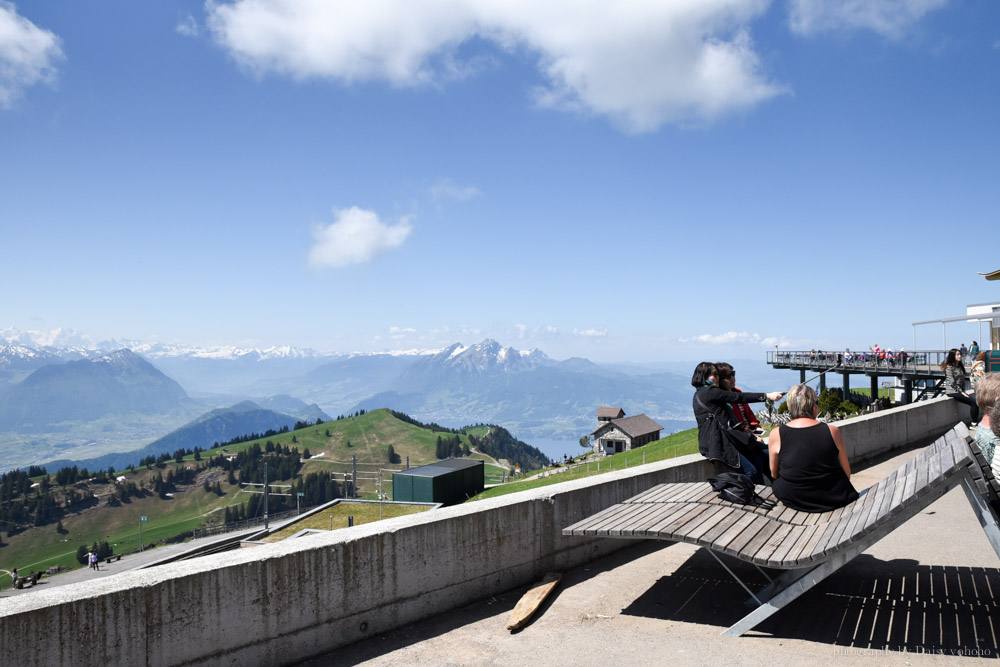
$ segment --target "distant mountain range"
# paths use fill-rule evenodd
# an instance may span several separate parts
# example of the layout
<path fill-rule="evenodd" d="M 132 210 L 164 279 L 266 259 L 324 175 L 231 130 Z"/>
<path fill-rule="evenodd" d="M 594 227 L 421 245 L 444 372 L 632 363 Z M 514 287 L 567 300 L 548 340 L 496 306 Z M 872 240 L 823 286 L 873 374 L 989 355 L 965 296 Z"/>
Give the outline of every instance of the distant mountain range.
<path fill-rule="evenodd" d="M 93 470 L 112 466 L 119 470 L 131 465 L 137 465 L 142 458 L 175 452 L 179 449 L 210 449 L 214 444 L 228 441 L 234 438 L 252 434 L 262 434 L 270 430 L 292 429 L 298 421 L 315 422 L 315 417 L 308 419 L 267 409 L 251 401 L 245 401 L 229 407 L 213 410 L 139 449 L 124 453 L 114 453 L 92 458 L 78 460 L 58 459 L 46 463 L 47 470 L 54 471 L 62 467 L 75 465 Z M 288 407 L 300 407 L 299 412 L 316 413 L 319 418 L 329 422 L 330 417 L 314 406 L 308 406 L 291 397 L 276 397 L 277 401 L 271 398 L 271 403 L 283 403 Z"/>
<path fill-rule="evenodd" d="M 520 351 L 488 339 L 470 347 L 457 343 L 438 351 L 347 355 L 327 355 L 287 346 L 262 349 L 228 347 L 202 348 L 130 342 L 130 348 L 113 352 L 60 331 L 42 335 L 0 329 L 0 468 L 9 460 L 37 462 L 58 458 L 70 440 L 89 457 L 93 451 L 125 450 L 129 441 L 141 447 L 181 427 L 193 429 L 201 414 L 208 420 L 211 410 L 250 399 L 260 409 L 304 421 L 386 407 L 406 413 L 417 419 L 454 427 L 480 422 L 502 425 L 523 440 L 574 442 L 593 428 L 598 406 L 621 406 L 629 415 L 645 413 L 665 426 L 665 434 L 693 426 L 688 363 L 664 362 L 648 368 L 638 364 L 599 365 L 581 357 L 558 361 L 537 350 Z M 770 378 L 782 377 L 761 361 L 738 364 L 744 390 L 772 390 L 783 387 Z M 19 446 L 18 456 L 7 456 L 4 447 Z M 236 427 L 255 430 L 249 417 Z"/>
<path fill-rule="evenodd" d="M 160 415 L 192 408 L 193 404 L 182 387 L 130 350 L 124 349 L 97 358 L 42 365 L 0 395 L 0 431 L 36 432 L 45 431 L 75 422 L 91 421 L 112 414 Z M 47 358 L 41 355 L 38 359 L 22 356 L 23 361 L 39 363 Z"/>

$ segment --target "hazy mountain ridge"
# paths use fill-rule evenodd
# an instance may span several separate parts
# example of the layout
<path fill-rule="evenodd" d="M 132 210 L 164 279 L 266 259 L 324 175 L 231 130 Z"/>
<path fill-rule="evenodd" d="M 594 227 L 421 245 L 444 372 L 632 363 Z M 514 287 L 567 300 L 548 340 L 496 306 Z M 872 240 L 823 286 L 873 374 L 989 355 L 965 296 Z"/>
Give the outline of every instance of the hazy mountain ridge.
<path fill-rule="evenodd" d="M 66 422 L 90 421 L 111 414 L 165 414 L 193 404 L 182 387 L 132 351 L 124 349 L 97 358 L 44 365 L 31 373 L 24 379 L 6 390 L 0 403 L 0 430 L 26 432 L 42 430 Z"/>
<path fill-rule="evenodd" d="M 116 453 L 80 460 L 63 459 L 46 462 L 44 467 L 51 472 L 67 466 L 86 467 L 90 469 L 104 469 L 110 466 L 120 470 L 132 465 L 137 465 L 141 459 L 150 456 L 158 456 L 165 453 L 171 454 L 179 449 L 209 449 L 216 443 L 255 433 L 262 434 L 270 430 L 278 431 L 286 427 L 290 429 L 302 418 L 263 408 L 252 401 L 244 401 L 230 407 L 213 410 L 139 449 L 123 453 Z"/>
<path fill-rule="evenodd" d="M 208 406 L 226 406 L 249 398 L 262 408 L 310 421 L 335 415 L 387 407 L 408 413 L 419 419 L 457 426 L 474 422 L 490 422 L 512 430 L 519 438 L 573 441 L 593 429 L 596 409 L 604 404 L 623 407 L 628 414 L 646 413 L 666 426 L 665 434 L 693 425 L 689 372 L 694 363 L 679 362 L 599 364 L 577 357 L 555 361 L 540 350 L 518 350 L 488 338 L 469 347 L 458 342 L 439 350 L 373 354 L 325 355 L 286 346 L 258 350 L 240 347 L 194 348 L 179 346 L 136 345 L 152 355 L 143 361 L 171 383 L 189 391 L 193 388 Z M 0 331 L 0 340 L 12 341 L 0 349 L 0 382 L 21 373 L 21 383 L 7 386 L 8 395 L 24 397 L 35 380 L 25 384 L 27 377 L 41 371 L 39 379 L 66 365 L 67 358 L 92 360 L 104 356 L 75 342 L 72 348 L 39 347 L 8 329 Z M 90 430 L 78 429 L 70 418 L 57 424 L 66 437 L 59 441 L 57 428 L 50 426 L 46 441 L 58 454 L 64 442 L 92 438 L 91 448 L 101 448 L 108 440 L 101 435 L 117 428 L 115 423 L 88 422 Z M 758 361 L 735 362 L 743 389 L 771 391 L 782 387 L 789 379 Z M 32 419 L 44 418 L 60 400 L 38 397 L 43 407 L 36 410 Z M 175 428 L 198 414 L 198 403 L 192 403 L 186 415 L 160 427 Z M 30 430 L 35 422 L 15 414 L 14 422 Z M 14 400 L 4 421 L 10 423 L 19 403 Z M 165 429 L 149 433 L 149 437 L 162 436 Z M 17 434 L 23 449 L 27 434 Z M 136 440 L 137 430 L 133 426 L 129 442 Z M 88 389 L 77 393 L 102 394 Z M 143 359 L 133 350 L 127 354 Z"/>

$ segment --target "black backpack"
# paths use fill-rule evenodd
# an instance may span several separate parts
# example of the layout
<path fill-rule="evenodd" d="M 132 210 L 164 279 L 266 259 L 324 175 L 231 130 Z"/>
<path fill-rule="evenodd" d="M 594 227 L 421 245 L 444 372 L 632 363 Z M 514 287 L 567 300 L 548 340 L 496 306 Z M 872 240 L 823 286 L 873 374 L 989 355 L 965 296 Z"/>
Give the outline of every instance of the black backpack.
<path fill-rule="evenodd" d="M 724 472 L 708 478 L 708 482 L 717 493 L 720 499 L 738 504 L 759 506 L 765 502 L 755 491 L 755 485 L 749 476 L 742 473 Z"/>

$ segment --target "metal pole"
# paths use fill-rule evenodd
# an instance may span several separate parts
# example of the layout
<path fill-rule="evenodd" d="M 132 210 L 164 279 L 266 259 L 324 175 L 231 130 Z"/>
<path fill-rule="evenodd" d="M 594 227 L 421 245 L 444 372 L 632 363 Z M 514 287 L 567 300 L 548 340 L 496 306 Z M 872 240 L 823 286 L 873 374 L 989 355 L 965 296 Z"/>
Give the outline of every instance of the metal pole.
<path fill-rule="evenodd" d="M 352 458 L 353 471 L 352 478 L 352 498 L 358 498 L 356 484 L 357 476 L 357 466 L 356 455 L 353 455 Z"/>
<path fill-rule="evenodd" d="M 268 484 L 267 486 L 268 478 L 268 465 L 265 460 L 264 467 L 264 484 L 263 488 L 265 501 L 264 516 L 264 526 L 265 530 L 268 529 Z"/>
<path fill-rule="evenodd" d="M 139 533 L 140 551 L 141 552 L 143 552 L 142 528 L 142 518 L 140 517 Z"/>

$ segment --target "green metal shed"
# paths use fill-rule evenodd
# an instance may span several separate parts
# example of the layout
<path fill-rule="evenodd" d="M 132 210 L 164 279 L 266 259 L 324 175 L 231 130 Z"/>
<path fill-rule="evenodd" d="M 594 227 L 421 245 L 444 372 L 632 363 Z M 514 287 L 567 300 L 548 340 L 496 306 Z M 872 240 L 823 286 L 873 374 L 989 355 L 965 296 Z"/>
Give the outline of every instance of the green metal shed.
<path fill-rule="evenodd" d="M 399 502 L 416 502 L 439 503 L 446 505 L 456 504 L 484 490 L 485 468 L 484 461 L 480 460 L 451 458 L 393 474 L 393 500 Z"/>

